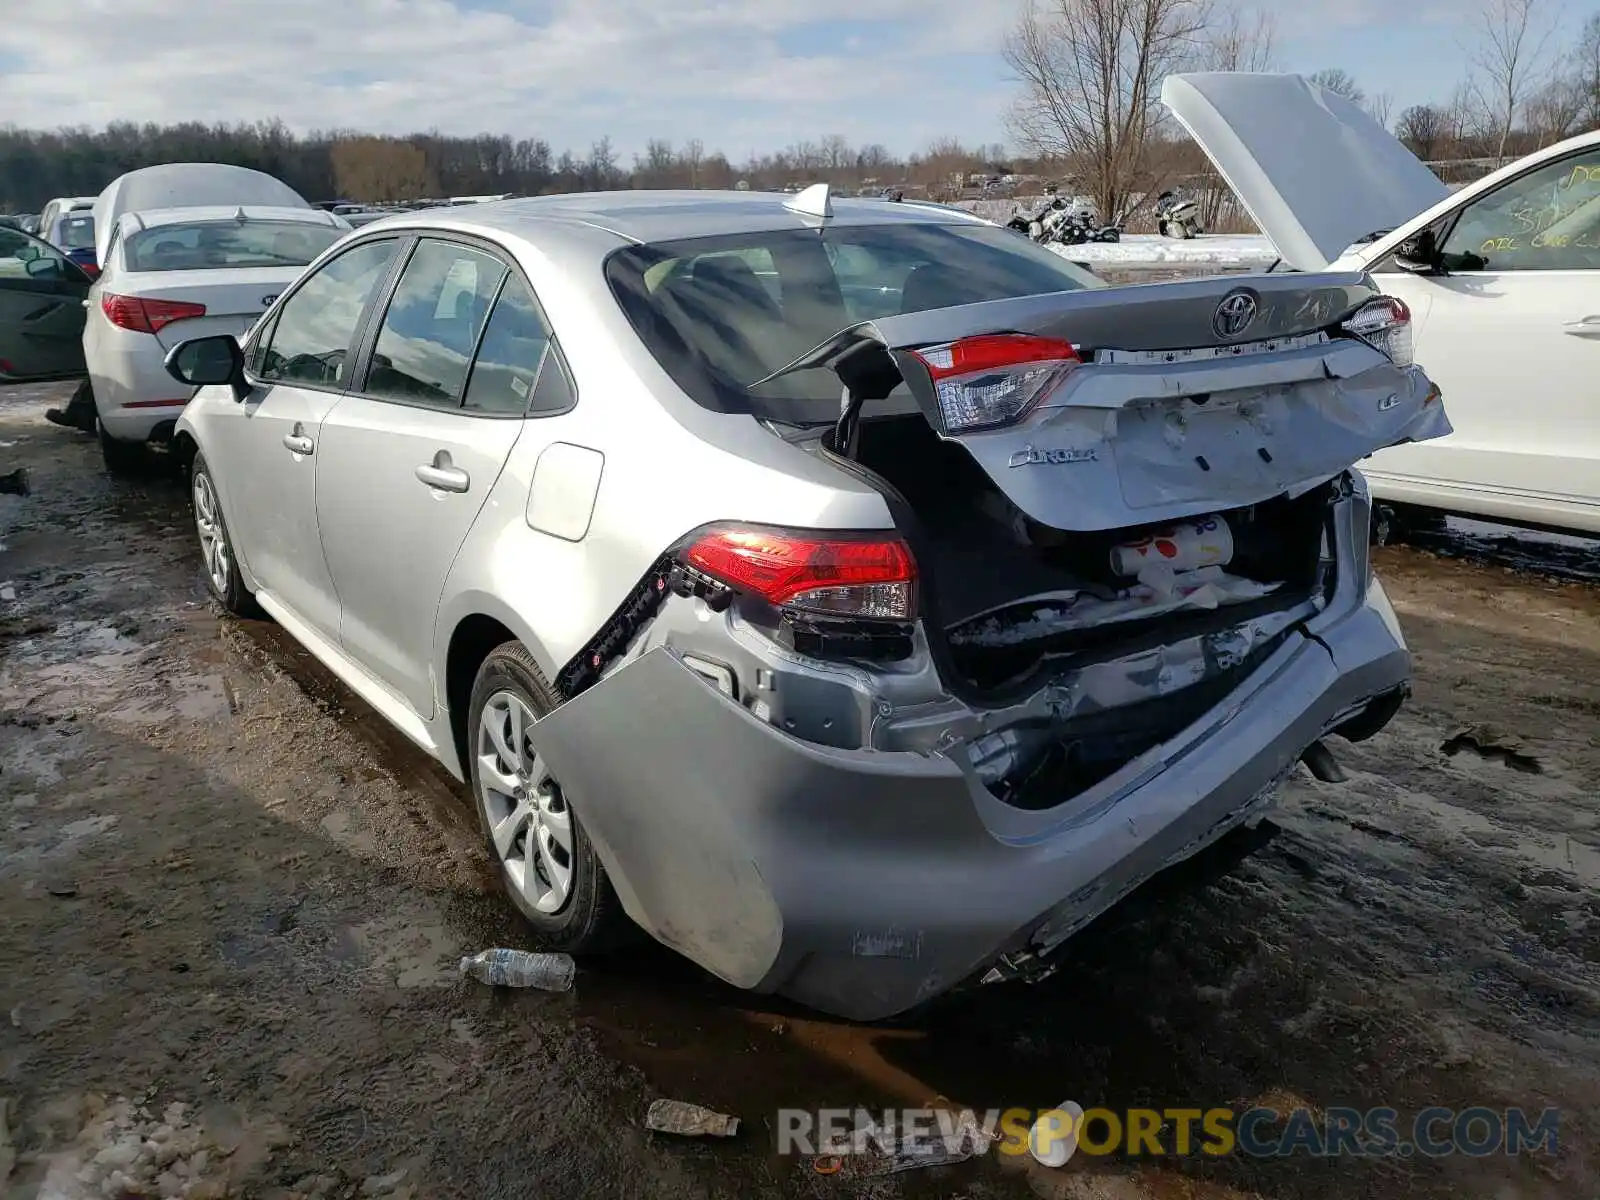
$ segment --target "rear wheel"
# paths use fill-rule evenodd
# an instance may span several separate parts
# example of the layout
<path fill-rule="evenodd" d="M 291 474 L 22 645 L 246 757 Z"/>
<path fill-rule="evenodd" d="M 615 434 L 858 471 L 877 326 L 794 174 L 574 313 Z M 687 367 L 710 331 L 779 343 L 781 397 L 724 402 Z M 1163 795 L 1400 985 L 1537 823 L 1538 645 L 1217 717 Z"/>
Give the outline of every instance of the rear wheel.
<path fill-rule="evenodd" d="M 490 653 L 479 669 L 468 709 L 469 778 L 489 851 L 511 902 L 547 948 L 574 953 L 592 952 L 612 946 L 627 928 L 621 906 L 588 837 L 557 782 L 527 737 L 535 721 L 556 708 L 556 695 L 532 657 L 519 642 L 507 642 Z"/>
<path fill-rule="evenodd" d="M 97 422 L 96 428 L 104 465 L 110 474 L 120 476 L 136 474 L 147 465 L 146 449 L 143 443 L 122 441 L 109 435 L 102 424 Z"/>

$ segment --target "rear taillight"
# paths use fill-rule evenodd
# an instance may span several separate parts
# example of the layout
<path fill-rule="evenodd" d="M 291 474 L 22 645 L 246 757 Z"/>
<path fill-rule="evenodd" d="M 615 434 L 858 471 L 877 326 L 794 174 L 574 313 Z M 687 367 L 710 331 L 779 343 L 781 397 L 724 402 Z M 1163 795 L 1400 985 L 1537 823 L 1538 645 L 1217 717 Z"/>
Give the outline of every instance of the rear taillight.
<path fill-rule="evenodd" d="M 926 366 L 934 384 L 946 433 L 968 432 L 1007 425 L 1018 421 L 1083 362 L 1073 345 L 1062 340 L 1021 334 L 994 334 L 967 338 L 909 352 Z"/>
<path fill-rule="evenodd" d="M 744 527 L 723 526 L 701 533 L 682 554 L 684 564 L 726 585 L 761 596 L 771 604 L 823 616 L 909 621 L 915 614 L 915 564 L 908 546 L 898 538 L 875 534 L 813 536 Z"/>
<path fill-rule="evenodd" d="M 106 293 L 101 296 L 102 311 L 112 324 L 131 331 L 152 334 L 177 321 L 206 316 L 206 307 L 199 303 L 125 296 Z"/>
<path fill-rule="evenodd" d="M 1382 296 L 1365 304 L 1340 326 L 1342 331 L 1363 341 L 1388 357 L 1397 365 L 1405 366 L 1413 363 L 1413 345 L 1410 310 L 1404 302 L 1394 297 Z"/>

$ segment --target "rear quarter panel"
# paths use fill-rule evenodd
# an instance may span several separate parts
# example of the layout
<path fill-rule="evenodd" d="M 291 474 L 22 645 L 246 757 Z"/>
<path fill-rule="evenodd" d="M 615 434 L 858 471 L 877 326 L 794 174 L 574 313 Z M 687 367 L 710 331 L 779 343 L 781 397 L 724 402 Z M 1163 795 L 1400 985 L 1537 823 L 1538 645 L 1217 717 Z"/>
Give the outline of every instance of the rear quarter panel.
<path fill-rule="evenodd" d="M 893 520 L 880 494 L 771 434 L 747 416 L 711 413 L 688 400 L 645 350 L 604 286 L 600 259 L 619 240 L 597 230 L 564 238 L 555 254 L 530 241 L 511 245 L 544 308 L 576 381 L 577 405 L 563 415 L 531 418 L 450 571 L 436 624 L 435 679 L 444 680 L 450 639 L 459 622 L 477 612 L 496 617 L 516 634 L 551 677 L 595 635 L 664 552 L 691 530 L 714 521 L 729 520 L 810 528 L 890 528 Z M 580 540 L 569 540 L 532 529 L 526 517 L 528 495 L 540 454 L 555 440 L 599 452 L 605 458 L 589 524 Z"/>

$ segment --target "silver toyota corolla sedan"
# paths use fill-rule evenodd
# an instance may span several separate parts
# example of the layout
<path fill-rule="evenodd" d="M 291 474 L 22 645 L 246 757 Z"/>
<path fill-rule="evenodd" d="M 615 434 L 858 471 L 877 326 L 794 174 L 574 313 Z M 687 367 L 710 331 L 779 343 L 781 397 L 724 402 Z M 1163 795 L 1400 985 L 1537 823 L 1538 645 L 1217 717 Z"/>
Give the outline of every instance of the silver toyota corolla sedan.
<path fill-rule="evenodd" d="M 1047 971 L 1060 944 L 1146 878 L 1262 814 L 1278 783 L 1329 734 L 1369 737 L 1395 713 L 1409 684 L 1409 658 L 1393 612 L 1367 561 L 1369 497 L 1354 464 L 1377 448 L 1450 431 L 1437 390 L 1410 360 L 1410 314 L 1360 274 L 1276 274 L 1114 288 L 1010 231 L 954 211 L 831 197 L 820 187 L 792 196 L 744 192 L 578 194 L 403 214 L 355 230 L 314 262 L 243 340 L 209 336 L 175 348 L 167 369 L 200 389 L 179 420 L 209 587 L 230 612 L 260 606 L 403 732 L 469 785 L 510 898 L 546 947 L 594 952 L 634 923 L 727 981 L 857 1019 L 883 1018 L 957 986 Z"/>

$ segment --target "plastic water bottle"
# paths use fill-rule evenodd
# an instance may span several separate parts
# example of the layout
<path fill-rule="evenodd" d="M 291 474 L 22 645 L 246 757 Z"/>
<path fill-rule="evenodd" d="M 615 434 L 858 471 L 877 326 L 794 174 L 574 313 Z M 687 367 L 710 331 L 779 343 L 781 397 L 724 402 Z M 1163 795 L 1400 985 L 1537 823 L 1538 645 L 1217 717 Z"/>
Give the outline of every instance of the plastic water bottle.
<path fill-rule="evenodd" d="M 575 963 L 569 955 L 556 953 L 535 953 L 512 949 L 496 948 L 482 951 L 473 956 L 461 958 L 458 969 L 462 975 L 490 985 L 518 988 L 535 988 L 548 991 L 566 991 L 572 989 L 575 973 Z"/>

